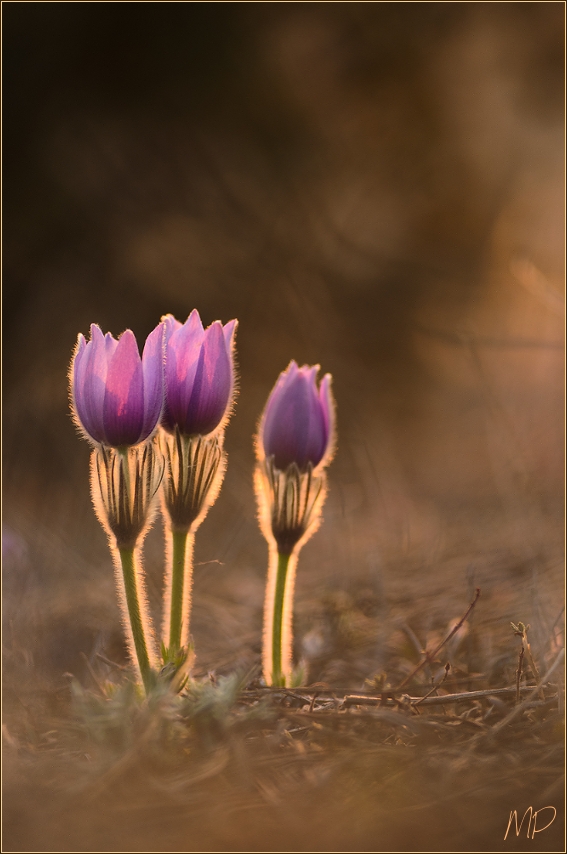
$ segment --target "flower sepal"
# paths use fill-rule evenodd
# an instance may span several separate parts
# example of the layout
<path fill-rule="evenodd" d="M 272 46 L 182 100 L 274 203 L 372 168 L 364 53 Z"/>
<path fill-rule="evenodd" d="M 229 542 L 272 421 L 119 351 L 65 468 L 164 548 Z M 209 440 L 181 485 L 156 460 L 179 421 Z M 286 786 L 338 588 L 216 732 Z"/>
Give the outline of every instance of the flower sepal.
<path fill-rule="evenodd" d="M 93 500 L 97 516 L 118 549 L 134 548 L 152 520 L 155 506 L 155 498 L 163 476 L 164 464 L 162 455 L 154 441 L 141 445 L 116 449 L 102 445 L 95 448 L 91 455 L 91 481 Z"/>
<path fill-rule="evenodd" d="M 223 450 L 224 433 L 216 433 L 209 436 L 187 436 L 182 434 L 176 425 L 172 434 L 164 430 L 160 431 L 159 440 L 165 462 L 165 473 L 163 481 L 162 500 L 164 510 L 170 521 L 171 529 L 177 531 L 196 530 L 218 496 L 226 468 L 226 456 Z"/>
<path fill-rule="evenodd" d="M 321 514 L 327 491 L 327 480 L 325 470 L 314 475 L 312 463 L 308 463 L 305 471 L 301 471 L 295 462 L 291 464 L 283 471 L 276 467 L 274 457 L 268 457 L 257 465 L 255 473 L 255 484 L 259 507 L 260 524 L 265 537 L 275 543 L 280 554 L 290 554 L 301 547 L 320 526 Z"/>

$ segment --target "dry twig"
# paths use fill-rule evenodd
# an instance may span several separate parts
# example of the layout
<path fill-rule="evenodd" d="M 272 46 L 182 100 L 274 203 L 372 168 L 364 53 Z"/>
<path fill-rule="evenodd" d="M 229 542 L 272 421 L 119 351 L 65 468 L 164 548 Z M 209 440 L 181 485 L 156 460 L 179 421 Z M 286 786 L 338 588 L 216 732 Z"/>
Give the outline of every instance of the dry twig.
<path fill-rule="evenodd" d="M 516 718 L 524 710 L 526 706 L 541 690 L 543 685 L 548 682 L 549 678 L 561 663 L 564 657 L 564 647 L 559 653 L 545 675 L 540 681 L 530 692 L 524 701 L 518 705 L 503 719 L 494 725 L 488 734 L 493 736 L 499 732 Z"/>
<path fill-rule="evenodd" d="M 409 703 L 412 706 L 419 704 L 428 705 L 441 705 L 456 702 L 475 700 L 493 696 L 506 695 L 512 694 L 516 692 L 516 687 L 508 687 L 504 688 L 490 689 L 483 690 L 442 695 L 435 697 L 430 696 L 429 694 L 423 697 L 411 697 L 407 695 Z M 359 705 L 382 705 L 391 706 L 396 705 L 396 701 L 386 695 L 382 696 L 374 696 L 354 695 L 345 695 L 344 702 L 344 706 Z M 532 692 L 535 688 L 528 686 L 519 689 L 523 693 Z"/>
<path fill-rule="evenodd" d="M 426 700 L 443 684 L 447 677 L 449 672 L 450 666 L 448 662 L 445 666 L 444 673 L 440 680 L 435 684 L 432 687 L 428 693 L 418 700 L 411 705 L 415 708 L 421 704 Z"/>
<path fill-rule="evenodd" d="M 525 649 L 522 643 L 519 655 L 518 667 L 516 673 L 516 704 L 520 703 L 520 683 L 522 672 L 522 667 Z"/>
<path fill-rule="evenodd" d="M 424 659 L 417 665 L 412 672 L 405 677 L 395 690 L 398 692 L 406 686 L 426 664 L 435 659 L 435 658 L 441 650 L 463 625 L 475 606 L 481 593 L 480 588 L 477 588 L 474 600 L 469 606 L 467 610 L 461 619 L 453 628 L 446 637 L 437 647 L 432 653 L 426 651 Z"/>

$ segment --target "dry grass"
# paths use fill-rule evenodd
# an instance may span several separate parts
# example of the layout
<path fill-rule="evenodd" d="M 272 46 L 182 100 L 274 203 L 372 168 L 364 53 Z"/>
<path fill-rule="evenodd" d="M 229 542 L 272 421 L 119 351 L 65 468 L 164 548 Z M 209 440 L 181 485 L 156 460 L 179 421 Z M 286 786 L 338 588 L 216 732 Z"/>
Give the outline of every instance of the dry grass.
<path fill-rule="evenodd" d="M 46 708 L 34 719 L 29 707 L 5 726 L 5 774 L 11 785 L 5 797 L 4 850 L 306 851 L 313 850 L 507 850 L 503 839 L 511 810 L 561 804 L 564 784 L 562 650 L 553 631 L 542 667 L 543 700 L 527 667 L 517 687 L 513 678 L 504 685 L 486 672 L 470 671 L 470 641 L 477 645 L 480 624 L 453 621 L 452 636 L 423 657 L 405 641 L 414 634 L 407 624 L 391 641 L 384 668 L 356 694 L 320 682 L 309 688 L 265 689 L 250 675 L 205 676 L 192 682 L 178 697 L 165 686 L 147 701 L 142 699 L 119 666 L 100 654 L 89 668 L 89 689 L 70 678 L 68 689 L 45 695 Z M 528 843 L 537 850 L 561 851 L 562 815 L 544 835 Z M 345 649 L 354 642 L 352 605 L 335 621 L 336 643 Z M 370 616 L 357 626 L 356 646 L 370 645 L 376 637 Z M 509 668 L 518 660 L 519 645 L 509 628 Z M 403 689 L 392 684 L 387 673 L 403 675 Z M 450 654 L 451 669 L 442 666 Z M 527 842 L 514 839 L 516 849 Z"/>

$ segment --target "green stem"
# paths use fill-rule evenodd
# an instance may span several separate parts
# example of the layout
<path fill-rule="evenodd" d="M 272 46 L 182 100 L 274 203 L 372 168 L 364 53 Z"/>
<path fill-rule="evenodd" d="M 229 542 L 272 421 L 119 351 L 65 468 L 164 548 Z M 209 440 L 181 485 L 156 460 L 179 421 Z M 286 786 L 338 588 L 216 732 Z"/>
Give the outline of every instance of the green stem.
<path fill-rule="evenodd" d="M 185 590 L 186 566 L 188 531 L 172 530 L 172 563 L 170 621 L 169 646 L 171 653 L 180 650 L 183 626 L 184 599 L 190 592 Z"/>
<path fill-rule="evenodd" d="M 284 602 L 286 582 L 290 555 L 278 553 L 278 558 L 274 602 L 272 632 L 272 686 L 281 686 L 285 685 L 285 677 L 282 671 L 282 643 Z"/>
<path fill-rule="evenodd" d="M 148 694 L 152 683 L 152 675 L 140 604 L 136 570 L 134 548 L 120 548 L 119 550 L 128 612 L 136 654 L 140 671 L 146 692 Z"/>

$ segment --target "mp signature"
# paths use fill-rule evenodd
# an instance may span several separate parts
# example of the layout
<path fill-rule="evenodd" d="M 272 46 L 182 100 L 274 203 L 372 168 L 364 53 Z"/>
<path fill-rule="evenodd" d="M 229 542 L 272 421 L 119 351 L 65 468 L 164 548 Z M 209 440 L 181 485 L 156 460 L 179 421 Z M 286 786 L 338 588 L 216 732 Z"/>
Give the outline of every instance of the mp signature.
<path fill-rule="evenodd" d="M 534 811 L 531 805 L 525 812 L 518 827 L 518 815 L 517 810 L 511 810 L 508 825 L 503 839 L 506 840 L 513 822 L 515 822 L 515 828 L 516 838 L 521 834 L 523 823 L 529 812 L 529 817 L 527 827 L 527 837 L 529 840 L 531 831 L 531 839 L 535 838 L 535 834 L 543 831 L 550 827 L 557 815 L 557 809 L 553 806 L 546 806 Z M 542 817 L 541 821 L 548 821 L 544 826 L 538 827 L 538 817 L 547 811 L 552 811 L 553 815 L 549 818 L 549 813 Z"/>

